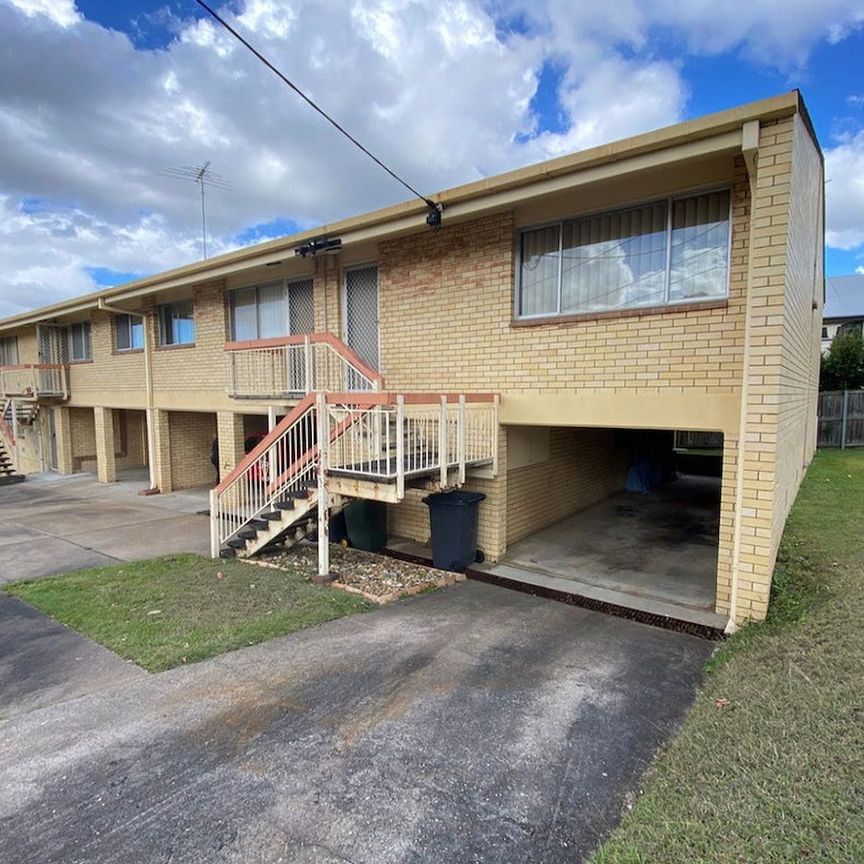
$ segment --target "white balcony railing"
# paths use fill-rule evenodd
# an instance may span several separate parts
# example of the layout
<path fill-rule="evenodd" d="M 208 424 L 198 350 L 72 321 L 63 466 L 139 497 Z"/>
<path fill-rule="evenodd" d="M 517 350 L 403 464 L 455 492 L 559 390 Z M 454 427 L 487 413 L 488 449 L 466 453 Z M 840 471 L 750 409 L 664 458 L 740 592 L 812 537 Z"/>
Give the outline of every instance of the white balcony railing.
<path fill-rule="evenodd" d="M 315 333 L 261 340 L 254 342 L 232 342 L 226 346 L 228 369 L 228 394 L 236 398 L 295 398 L 314 391 L 336 391 L 367 392 L 381 389 L 381 376 L 369 367 L 346 345 L 330 333 Z"/>
<path fill-rule="evenodd" d="M 25 364 L 10 366 L 0 366 L 0 398 L 11 398 L 20 400 L 35 401 L 45 398 L 68 398 L 69 393 L 68 386 L 67 368 L 60 364 Z"/>

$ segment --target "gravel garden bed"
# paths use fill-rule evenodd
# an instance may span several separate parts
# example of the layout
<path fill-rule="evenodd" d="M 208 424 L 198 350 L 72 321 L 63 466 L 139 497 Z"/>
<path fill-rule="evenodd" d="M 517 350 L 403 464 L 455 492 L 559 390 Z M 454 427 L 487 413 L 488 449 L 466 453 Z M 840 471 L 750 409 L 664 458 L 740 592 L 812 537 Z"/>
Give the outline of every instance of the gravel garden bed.
<path fill-rule="evenodd" d="M 330 551 L 331 574 L 333 578 L 332 586 L 361 595 L 377 603 L 385 603 L 428 590 L 446 587 L 466 579 L 463 574 L 440 570 L 382 555 L 331 544 Z M 301 543 L 289 548 L 268 550 L 256 556 L 255 563 L 304 571 L 313 577 L 318 572 L 317 544 Z"/>

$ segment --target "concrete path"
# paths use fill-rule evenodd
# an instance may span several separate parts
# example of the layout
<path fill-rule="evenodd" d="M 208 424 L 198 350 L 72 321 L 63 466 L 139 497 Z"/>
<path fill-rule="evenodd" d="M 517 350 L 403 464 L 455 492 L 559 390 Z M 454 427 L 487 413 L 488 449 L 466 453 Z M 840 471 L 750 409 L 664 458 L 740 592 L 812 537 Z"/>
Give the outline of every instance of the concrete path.
<path fill-rule="evenodd" d="M 5 720 L 15 715 L 107 688 L 148 677 L 146 672 L 15 598 L 0 593 L 0 720 Z"/>
<path fill-rule="evenodd" d="M 623 803 L 656 750 L 682 721 L 712 645 L 701 640 L 479 583 L 471 582 L 183 668 L 143 677 L 0 722 L 0 860 L 23 864 L 125 862 L 285 862 L 289 864 L 374 864 L 435 862 L 580 862 L 616 823 Z"/>
<path fill-rule="evenodd" d="M 200 494 L 197 499 L 183 494 L 143 497 L 135 493 L 147 483 L 98 484 L 91 475 L 42 475 L 13 486 L 0 488 L 0 584 L 125 561 L 186 551 L 209 554 L 209 523 L 207 517 L 189 511 L 196 506 L 200 509 L 206 506 Z"/>

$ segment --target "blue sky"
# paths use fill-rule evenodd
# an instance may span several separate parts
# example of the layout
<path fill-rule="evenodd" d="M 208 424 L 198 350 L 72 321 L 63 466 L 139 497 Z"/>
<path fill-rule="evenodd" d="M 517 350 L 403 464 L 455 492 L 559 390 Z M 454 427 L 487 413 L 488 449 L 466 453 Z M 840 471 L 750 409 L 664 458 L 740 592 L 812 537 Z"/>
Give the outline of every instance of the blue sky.
<path fill-rule="evenodd" d="M 803 92 L 828 161 L 828 274 L 852 273 L 864 263 L 864 0 L 751 0 L 731 11 L 717 3 L 629 0 L 604 8 L 560 0 L 331 0 L 326 17 L 318 0 L 234 0 L 215 5 L 397 171 L 426 192 L 799 87 Z M 0 315 L 194 260 L 201 255 L 200 207 L 195 186 L 162 177 L 161 170 L 208 161 L 231 182 L 231 191 L 212 190 L 208 203 L 208 247 L 214 254 L 403 199 L 406 193 L 350 147 L 216 29 L 192 0 L 0 0 L 0 28 L 8 35 L 0 64 L 0 119 L 0 162 L 0 251 L 8 265 L 0 284 Z"/>

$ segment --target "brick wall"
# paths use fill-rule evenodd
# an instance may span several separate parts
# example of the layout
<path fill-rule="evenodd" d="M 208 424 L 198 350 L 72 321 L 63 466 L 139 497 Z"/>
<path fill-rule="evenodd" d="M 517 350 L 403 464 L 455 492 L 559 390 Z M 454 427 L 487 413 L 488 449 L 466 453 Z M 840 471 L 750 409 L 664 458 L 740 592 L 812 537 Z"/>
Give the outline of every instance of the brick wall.
<path fill-rule="evenodd" d="M 566 392 L 577 390 L 693 390 L 724 394 L 739 389 L 743 340 L 743 302 L 746 289 L 747 263 L 744 252 L 742 204 L 747 197 L 746 173 L 741 163 L 735 174 L 730 297 L 727 308 L 698 311 L 665 311 L 660 313 L 526 327 L 512 326 L 515 224 L 512 212 L 381 243 L 379 268 L 382 371 L 389 388 Z"/>
<path fill-rule="evenodd" d="M 756 188 L 752 207 L 753 227 L 753 253 L 751 263 L 751 343 L 745 415 L 746 419 L 740 553 L 738 560 L 736 621 L 765 617 L 776 555 L 786 517 L 812 451 L 820 312 L 812 309 L 814 297 L 821 296 L 821 219 L 822 167 L 803 127 L 790 118 L 761 123 Z"/>
<path fill-rule="evenodd" d="M 94 414 L 92 408 L 75 408 L 69 408 L 69 416 L 73 469 L 75 471 L 96 471 L 96 442 Z"/>
<path fill-rule="evenodd" d="M 548 460 L 507 471 L 507 544 L 512 543 L 593 504 L 624 487 L 628 460 L 626 452 L 616 444 L 614 429 L 597 429 L 553 428 L 550 432 Z"/>
<path fill-rule="evenodd" d="M 215 470 L 210 460 L 212 442 L 217 433 L 216 415 L 212 413 L 182 412 L 168 412 L 170 449 L 171 483 L 173 489 L 181 489 L 213 484 L 215 480 Z"/>
<path fill-rule="evenodd" d="M 224 347 L 227 334 L 227 296 L 222 280 L 198 286 L 193 293 L 193 304 L 195 328 L 195 345 L 167 346 L 158 346 L 158 319 L 155 300 L 146 305 L 153 348 L 153 385 L 155 391 L 215 391 L 222 393 L 226 390 L 228 382 L 227 369 Z"/>

